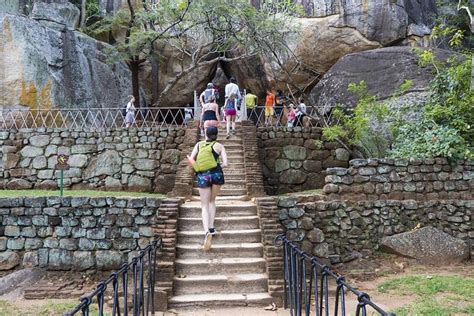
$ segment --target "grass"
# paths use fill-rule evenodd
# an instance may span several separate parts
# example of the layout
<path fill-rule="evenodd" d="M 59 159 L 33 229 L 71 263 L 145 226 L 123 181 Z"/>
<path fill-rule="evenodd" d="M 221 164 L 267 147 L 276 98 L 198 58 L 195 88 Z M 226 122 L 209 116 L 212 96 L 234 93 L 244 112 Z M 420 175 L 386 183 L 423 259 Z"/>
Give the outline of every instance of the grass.
<path fill-rule="evenodd" d="M 380 293 L 393 293 L 398 295 L 411 296 L 416 295 L 417 299 L 411 304 L 400 307 L 393 311 L 397 315 L 401 316 L 408 315 L 429 315 L 433 316 L 450 315 L 474 315 L 474 278 L 470 277 L 452 276 L 433 276 L 409 275 L 391 279 L 379 284 L 378 289 Z"/>
<path fill-rule="evenodd" d="M 0 316 L 21 315 L 42 316 L 61 315 L 66 312 L 70 310 L 79 304 L 79 301 L 76 299 L 69 299 L 67 300 L 47 300 L 44 304 L 36 305 L 32 305 L 23 307 L 14 305 L 10 302 L 6 301 L 0 301 Z M 98 315 L 98 309 L 97 304 L 91 304 L 89 312 L 90 310 L 91 315 Z"/>
<path fill-rule="evenodd" d="M 114 197 L 151 197 L 160 198 L 165 196 L 163 194 L 142 192 L 106 191 L 80 190 L 64 190 L 64 196 L 87 197 L 107 197 L 111 196 Z M 0 198 L 9 197 L 15 197 L 26 196 L 31 197 L 54 196 L 59 196 L 59 191 L 57 190 L 54 191 L 50 190 L 0 190 Z"/>

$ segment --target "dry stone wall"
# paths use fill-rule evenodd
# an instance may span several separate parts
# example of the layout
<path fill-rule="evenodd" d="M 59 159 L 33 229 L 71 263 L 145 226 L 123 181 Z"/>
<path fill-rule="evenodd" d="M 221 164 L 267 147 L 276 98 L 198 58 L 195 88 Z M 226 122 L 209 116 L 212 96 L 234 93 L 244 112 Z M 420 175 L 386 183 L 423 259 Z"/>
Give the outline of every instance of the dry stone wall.
<path fill-rule="evenodd" d="M 170 191 L 173 187 L 183 144 L 185 129 L 177 128 L 156 129 L 148 128 L 139 129 L 114 129 L 103 131 L 72 131 L 61 129 L 48 129 L 9 131 L 0 131 L 0 146 L 2 146 L 2 164 L 0 170 L 0 188 L 13 189 L 54 189 L 58 187 L 59 171 L 55 170 L 58 154 L 64 154 L 69 156 L 70 169 L 63 172 L 65 187 L 73 189 L 94 189 L 140 191 L 151 191 L 163 193 Z"/>
<path fill-rule="evenodd" d="M 0 270 L 7 270 L 17 266 L 30 267 L 38 266 L 58 270 L 77 270 L 96 269 L 109 270 L 119 268 L 120 264 L 137 254 L 136 251 L 147 246 L 156 233 L 166 239 L 175 239 L 175 235 L 169 236 L 168 229 L 175 227 L 177 208 L 176 202 L 172 212 L 167 211 L 169 207 L 160 209 L 161 203 L 169 205 L 170 201 L 155 198 L 73 197 L 51 197 L 34 197 L 0 198 Z M 173 257 L 174 249 L 169 256 Z"/>
<path fill-rule="evenodd" d="M 474 243 L 474 228 L 471 223 L 474 209 L 474 200 L 440 200 L 426 201 L 404 200 L 351 201 L 318 201 L 310 200 L 306 197 L 280 197 L 278 201 L 279 211 L 279 219 L 287 234 L 288 238 L 298 242 L 302 250 L 333 264 L 350 261 L 365 255 L 369 255 L 379 248 L 382 237 L 413 230 L 418 224 L 422 227 L 433 226 L 455 237 L 462 239 L 471 245 L 471 257 Z"/>
<path fill-rule="evenodd" d="M 327 168 L 342 167 L 348 167 L 348 163 L 350 156 L 348 151 L 342 148 L 338 143 L 321 141 L 321 130 L 318 128 L 305 128 L 297 127 L 293 128 L 275 127 L 260 127 L 257 131 L 259 155 L 263 170 L 265 190 L 267 194 L 276 194 L 322 188 L 324 185 L 324 180 Z"/>
<path fill-rule="evenodd" d="M 327 174 L 325 181 L 324 191 L 331 200 L 385 200 L 389 199 L 402 200 L 416 200 L 420 201 L 454 199 L 472 200 L 472 195 L 474 188 L 474 161 L 459 162 L 455 164 L 451 164 L 444 158 L 422 160 L 418 159 L 402 160 L 384 159 L 356 159 L 350 161 L 350 168 L 331 168 L 326 170 Z"/>

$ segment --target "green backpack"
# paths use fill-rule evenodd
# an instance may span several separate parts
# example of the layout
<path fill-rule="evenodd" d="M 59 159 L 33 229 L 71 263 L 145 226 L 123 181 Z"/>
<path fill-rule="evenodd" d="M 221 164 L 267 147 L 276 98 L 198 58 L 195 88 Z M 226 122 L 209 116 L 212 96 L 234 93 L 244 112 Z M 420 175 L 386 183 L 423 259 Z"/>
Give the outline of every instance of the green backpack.
<path fill-rule="evenodd" d="M 198 152 L 196 162 L 193 166 L 193 169 L 197 172 L 202 172 L 207 171 L 213 169 L 217 167 L 218 163 L 213 154 L 212 148 L 215 142 L 211 142 L 209 143 L 205 141 L 201 141 L 198 146 Z"/>

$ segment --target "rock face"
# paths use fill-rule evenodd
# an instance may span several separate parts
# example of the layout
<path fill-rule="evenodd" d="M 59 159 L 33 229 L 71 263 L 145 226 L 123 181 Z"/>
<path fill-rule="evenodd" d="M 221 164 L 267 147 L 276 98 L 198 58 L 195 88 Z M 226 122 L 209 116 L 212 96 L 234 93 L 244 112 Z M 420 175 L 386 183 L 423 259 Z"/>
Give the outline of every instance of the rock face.
<path fill-rule="evenodd" d="M 320 75 L 324 74 L 342 57 L 347 54 L 377 48 L 407 41 L 411 45 L 423 45 L 425 36 L 430 34 L 434 16 L 438 13 L 434 0 L 420 2 L 415 0 L 395 0 L 370 1 L 354 0 L 349 1 L 333 0 L 298 0 L 294 2 L 303 6 L 309 18 L 297 19 L 303 34 L 298 38 L 290 39 L 290 45 L 303 66 L 297 68 L 293 58 L 282 56 L 283 65 L 291 74 L 290 80 L 286 73 L 278 70 L 273 60 L 263 62 L 266 76 L 265 81 L 275 83 L 278 88 L 287 89 L 285 82 L 286 81 L 306 91 L 318 82 Z M 248 80 L 246 75 L 238 69 L 247 69 L 247 60 L 241 60 L 228 69 L 236 69 L 236 76 L 240 82 L 250 84 L 245 88 L 250 88 L 263 98 L 264 94 L 258 84 L 253 84 Z M 261 64 L 254 62 L 250 64 L 252 69 L 258 69 L 263 68 Z M 260 1 L 254 1 L 255 6 L 260 6 Z"/>
<path fill-rule="evenodd" d="M 417 65 L 418 58 L 410 47 L 389 47 L 360 52 L 346 55 L 335 64 L 311 92 L 308 103 L 323 107 L 330 107 L 340 104 L 346 107 L 353 107 L 357 102 L 357 95 L 346 90 L 350 83 L 358 83 L 364 79 L 368 92 L 376 96 L 380 99 L 385 99 L 392 96 L 399 91 L 400 85 L 406 80 L 412 80 L 412 85 L 406 93 L 396 99 L 408 101 L 410 100 L 416 103 L 426 100 L 428 87 L 434 76 L 431 67 L 422 68 Z M 436 50 L 437 57 L 444 60 L 449 56 L 449 52 L 444 50 Z"/>
<path fill-rule="evenodd" d="M 417 230 L 383 238 L 381 244 L 382 250 L 408 257 L 414 258 L 428 264 L 442 265 L 461 262 L 469 258 L 469 246 L 463 241 L 432 227 L 425 227 Z"/>
<path fill-rule="evenodd" d="M 339 25 L 346 27 L 353 27 L 369 40 L 373 40 L 385 45 L 404 38 L 407 34 L 408 27 L 429 30 L 437 12 L 436 1 L 432 0 L 425 1 L 409 0 L 387 0 L 375 1 L 353 0 L 348 1 L 336 0 L 297 0 L 296 2 L 302 5 L 308 16 L 317 17 L 324 17 L 334 15 L 340 15 Z"/>
<path fill-rule="evenodd" d="M 23 106 L 34 109 L 69 108 L 118 107 L 125 103 L 127 95 L 131 94 L 131 75 L 125 63 L 110 65 L 106 63 L 105 45 L 70 28 L 75 25 L 78 18 L 78 11 L 72 4 L 53 4 L 35 3 L 29 18 L 17 15 L 5 15 L 5 12 L 13 12 L 0 6 L 0 11 L 4 12 L 0 17 L 0 67 L 6 74 L 0 78 L 0 105 L 4 108 L 13 108 Z"/>

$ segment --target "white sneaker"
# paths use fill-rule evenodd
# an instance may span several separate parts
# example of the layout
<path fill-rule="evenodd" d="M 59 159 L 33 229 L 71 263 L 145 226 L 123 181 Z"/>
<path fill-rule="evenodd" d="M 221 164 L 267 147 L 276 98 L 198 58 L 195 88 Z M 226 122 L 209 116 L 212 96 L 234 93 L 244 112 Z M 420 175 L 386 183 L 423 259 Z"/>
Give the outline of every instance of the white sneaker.
<path fill-rule="evenodd" d="M 203 250 L 207 251 L 210 250 L 212 242 L 212 234 L 211 234 L 208 232 L 206 232 L 206 233 L 203 246 Z"/>

